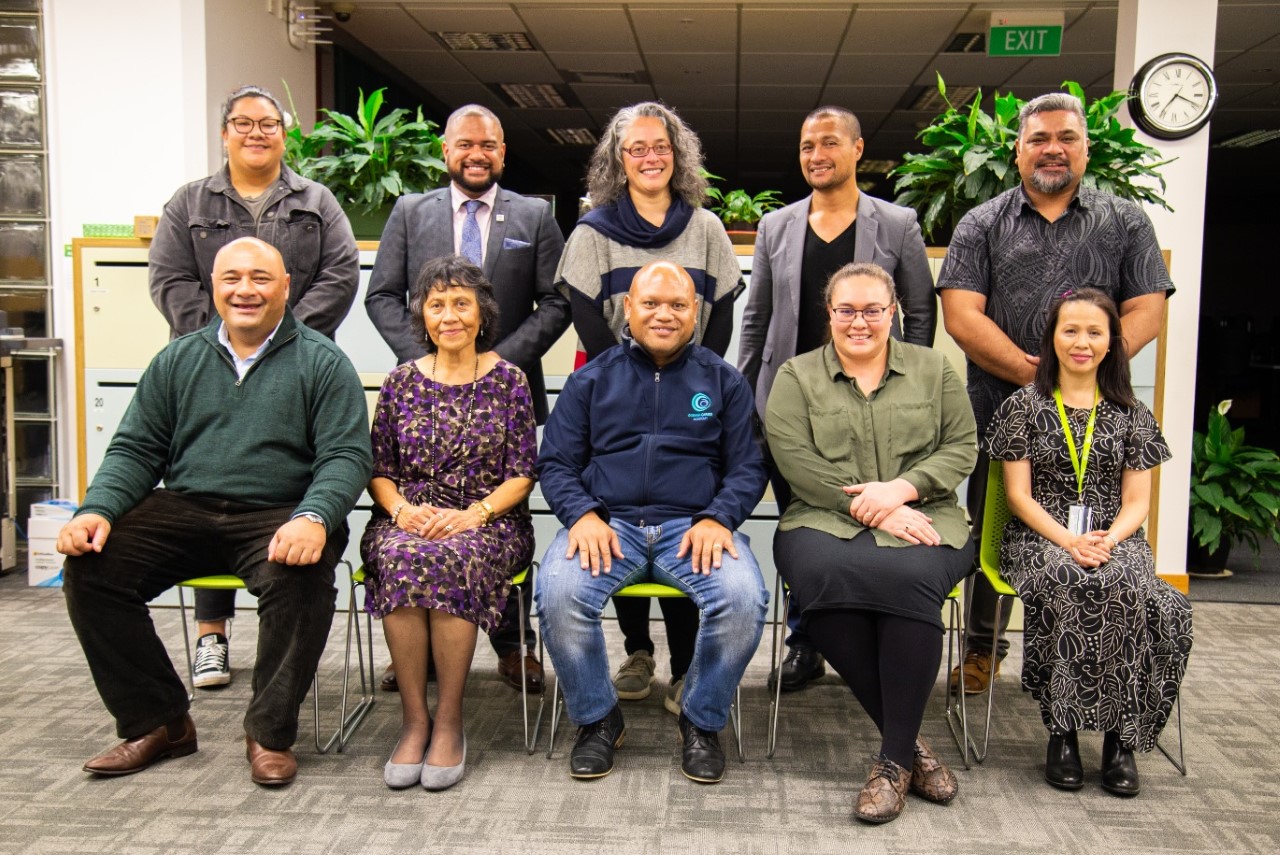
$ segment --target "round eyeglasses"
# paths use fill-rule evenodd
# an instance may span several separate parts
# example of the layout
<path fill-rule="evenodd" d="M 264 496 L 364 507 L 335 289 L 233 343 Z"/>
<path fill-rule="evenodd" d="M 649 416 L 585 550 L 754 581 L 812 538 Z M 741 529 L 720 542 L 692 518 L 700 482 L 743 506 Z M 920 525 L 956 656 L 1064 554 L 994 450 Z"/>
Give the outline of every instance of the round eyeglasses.
<path fill-rule="evenodd" d="M 270 136 L 275 134 L 280 130 L 282 123 L 280 119 L 270 117 L 256 120 L 245 117 L 234 117 L 227 120 L 227 125 L 240 134 L 247 135 L 252 132 L 255 126 L 265 135 Z"/>

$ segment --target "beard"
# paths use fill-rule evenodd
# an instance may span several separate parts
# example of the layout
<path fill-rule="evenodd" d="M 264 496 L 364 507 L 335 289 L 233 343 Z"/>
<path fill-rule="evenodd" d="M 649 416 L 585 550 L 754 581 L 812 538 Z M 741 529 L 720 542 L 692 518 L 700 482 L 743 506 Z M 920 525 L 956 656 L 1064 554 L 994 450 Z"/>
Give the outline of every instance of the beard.
<path fill-rule="evenodd" d="M 461 164 L 457 167 L 449 167 L 449 175 L 451 180 L 461 188 L 471 193 L 482 194 L 499 181 L 503 174 L 501 168 L 494 168 L 490 163 L 488 174 L 481 180 L 470 180 L 464 175 L 465 164 Z"/>
<path fill-rule="evenodd" d="M 1039 192 L 1047 194 L 1055 194 L 1068 188 L 1079 178 L 1066 163 L 1060 164 L 1067 167 L 1063 173 L 1053 176 L 1046 175 L 1039 167 L 1033 170 L 1030 180 L 1031 185 Z"/>

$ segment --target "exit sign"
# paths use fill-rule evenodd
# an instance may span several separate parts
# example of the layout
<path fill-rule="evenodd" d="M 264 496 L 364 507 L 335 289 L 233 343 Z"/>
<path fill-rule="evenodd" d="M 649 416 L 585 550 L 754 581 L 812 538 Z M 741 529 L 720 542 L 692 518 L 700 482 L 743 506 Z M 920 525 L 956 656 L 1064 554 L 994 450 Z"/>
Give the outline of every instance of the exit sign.
<path fill-rule="evenodd" d="M 1023 12 L 992 12 L 987 41 L 988 55 L 1024 57 L 1045 56 L 1057 56 L 1061 54 L 1064 19 L 1063 13 Z"/>

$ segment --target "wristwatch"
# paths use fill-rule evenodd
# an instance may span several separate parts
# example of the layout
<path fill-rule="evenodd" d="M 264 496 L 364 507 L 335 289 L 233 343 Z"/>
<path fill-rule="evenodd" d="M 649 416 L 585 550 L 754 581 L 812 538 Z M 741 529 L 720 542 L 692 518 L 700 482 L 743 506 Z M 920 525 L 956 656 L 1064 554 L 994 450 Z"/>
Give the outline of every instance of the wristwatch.
<path fill-rule="evenodd" d="M 314 523 L 318 524 L 327 529 L 327 527 L 323 519 L 320 515 L 313 512 L 303 512 L 295 516 L 295 518 L 304 518 Z"/>

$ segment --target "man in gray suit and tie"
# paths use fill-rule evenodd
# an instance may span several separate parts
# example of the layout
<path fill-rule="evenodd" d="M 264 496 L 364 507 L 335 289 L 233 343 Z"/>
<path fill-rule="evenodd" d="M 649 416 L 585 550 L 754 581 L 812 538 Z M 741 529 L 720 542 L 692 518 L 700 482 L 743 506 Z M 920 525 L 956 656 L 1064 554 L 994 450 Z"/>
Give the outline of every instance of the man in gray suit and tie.
<path fill-rule="evenodd" d="M 521 368 L 528 377 L 538 424 L 546 420 L 547 399 L 540 359 L 570 325 L 569 304 L 553 287 L 553 278 L 565 241 L 546 201 L 524 197 L 500 187 L 506 151 L 502 126 L 492 111 L 476 104 L 456 109 L 446 122 L 443 152 L 451 181 L 448 187 L 398 199 L 382 235 L 364 306 L 370 318 L 400 363 L 426 355 L 425 343 L 412 335 L 406 297 L 409 285 L 429 259 L 457 253 L 481 267 L 494 288 L 501 312 L 495 352 Z M 512 687 L 520 688 L 521 660 L 516 609 L 528 606 L 511 597 L 502 629 L 490 638 L 499 659 L 499 672 Z M 527 688 L 532 692 L 543 691 L 542 666 L 533 655 L 532 633 L 525 659 Z M 394 688 L 394 676 L 383 679 L 384 688 Z"/>
<path fill-rule="evenodd" d="M 739 344 L 739 368 L 754 391 L 757 413 L 763 422 L 768 396 L 779 368 L 790 358 L 824 344 L 828 322 L 822 295 L 829 276 L 848 262 L 875 262 L 892 275 L 904 319 L 900 328 L 895 315 L 893 336 L 913 343 L 932 347 L 936 323 L 936 303 L 925 248 L 914 211 L 870 196 L 858 190 L 856 168 L 864 147 L 858 117 L 843 107 L 823 106 L 810 113 L 802 124 L 799 152 L 800 168 L 813 191 L 809 197 L 766 215 L 759 224 L 748 299 Z M 782 691 L 796 691 L 824 673 L 823 661 L 792 617 L 789 651 L 781 669 Z M 781 512 L 790 501 L 790 490 L 766 453 L 772 486 Z"/>

